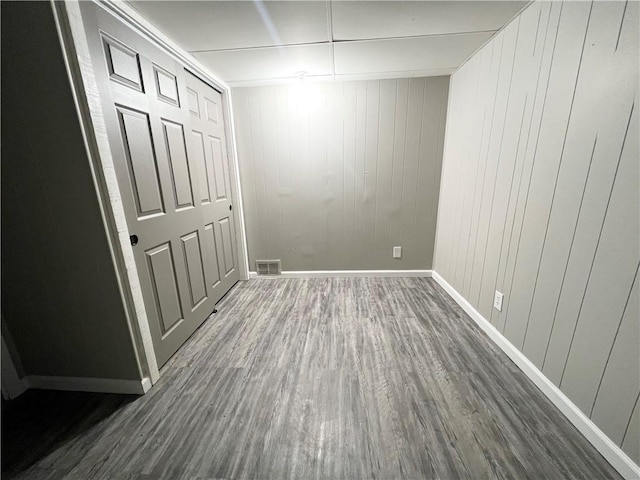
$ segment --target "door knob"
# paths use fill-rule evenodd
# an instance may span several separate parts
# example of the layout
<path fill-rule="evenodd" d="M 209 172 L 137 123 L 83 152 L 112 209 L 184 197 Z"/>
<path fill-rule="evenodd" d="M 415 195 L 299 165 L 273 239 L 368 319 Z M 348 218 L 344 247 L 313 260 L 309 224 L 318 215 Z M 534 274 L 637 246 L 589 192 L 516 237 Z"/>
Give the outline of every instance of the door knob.
<path fill-rule="evenodd" d="M 229 208 L 230 212 L 232 210 L 232 206 L 230 203 Z"/>
<path fill-rule="evenodd" d="M 132 235 L 130 235 L 130 237 L 131 245 L 133 246 L 137 245 L 138 241 L 138 236 L 134 234 Z"/>

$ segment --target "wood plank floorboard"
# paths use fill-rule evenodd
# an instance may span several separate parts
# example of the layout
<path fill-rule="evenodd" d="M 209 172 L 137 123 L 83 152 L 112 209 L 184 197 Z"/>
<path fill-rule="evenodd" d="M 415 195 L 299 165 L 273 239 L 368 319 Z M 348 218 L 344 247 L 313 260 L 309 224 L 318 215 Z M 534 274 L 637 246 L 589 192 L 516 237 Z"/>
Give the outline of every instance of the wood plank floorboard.
<path fill-rule="evenodd" d="M 30 391 L 15 401 L 3 404 L 3 478 L 28 479 L 282 479 L 403 479 L 616 479 L 620 476 L 534 385 L 431 278 L 340 278 L 332 279 L 259 279 L 238 283 L 219 305 L 218 310 L 164 367 L 160 381 L 142 397 L 61 392 Z"/>

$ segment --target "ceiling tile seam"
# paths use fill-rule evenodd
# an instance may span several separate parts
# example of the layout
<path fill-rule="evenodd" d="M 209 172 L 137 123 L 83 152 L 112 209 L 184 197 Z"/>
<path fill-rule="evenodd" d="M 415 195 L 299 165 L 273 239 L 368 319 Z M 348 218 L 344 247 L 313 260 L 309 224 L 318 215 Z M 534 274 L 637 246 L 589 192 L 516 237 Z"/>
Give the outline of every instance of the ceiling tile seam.
<path fill-rule="evenodd" d="M 281 48 L 303 46 L 323 45 L 331 43 L 322 39 L 321 41 L 312 42 L 292 43 L 276 45 L 262 45 L 258 46 L 238 47 L 234 48 L 214 49 L 187 50 L 191 53 L 200 53 L 223 52 L 228 52 L 250 50 L 255 50 L 275 48 Z"/>
<path fill-rule="evenodd" d="M 470 55 L 456 68 L 456 72 L 454 74 L 458 71 L 472 58 L 481 50 L 503 31 L 512 23 L 518 18 L 520 17 L 525 10 L 535 3 L 535 0 L 531 0 L 523 6 L 510 20 L 502 25 L 499 29 L 494 32 L 492 36 L 488 39 L 480 46 Z"/>
<path fill-rule="evenodd" d="M 334 39 L 333 43 L 351 43 L 368 42 L 388 40 L 397 40 L 421 38 L 455 36 L 479 34 L 487 33 L 488 34 L 493 34 L 499 30 L 478 30 L 458 32 L 439 33 L 435 34 L 411 35 L 404 36 L 386 37 L 365 38 L 359 39 Z"/>
<path fill-rule="evenodd" d="M 499 30 L 483 30 L 481 31 L 475 31 L 439 34 L 420 35 L 396 37 L 383 37 L 367 39 L 345 40 L 337 40 L 313 42 L 276 45 L 271 45 L 248 47 L 243 47 L 227 49 L 189 50 L 189 53 L 195 54 L 202 53 L 231 52 L 235 51 L 256 50 L 297 47 L 302 46 L 324 45 L 347 44 L 358 43 L 375 42 L 389 40 L 405 40 L 422 38 L 454 36 L 463 35 L 480 34 L 484 33 L 494 35 Z"/>
<path fill-rule="evenodd" d="M 337 73 L 334 77 L 342 78 L 365 77 L 374 77 L 385 76 L 385 78 L 414 78 L 402 76 L 405 75 L 414 75 L 415 77 L 426 76 L 429 72 L 451 70 L 452 73 L 444 73 L 434 76 L 451 76 L 456 67 L 437 67 L 439 68 L 391 71 L 381 71 L 362 73 Z M 294 81 L 300 78 L 297 76 L 287 76 L 283 77 L 268 77 L 249 79 L 226 80 L 233 87 L 241 87 L 258 82 Z M 331 73 L 324 73 L 322 74 L 308 75 L 306 79 L 326 79 L 333 76 Z"/>

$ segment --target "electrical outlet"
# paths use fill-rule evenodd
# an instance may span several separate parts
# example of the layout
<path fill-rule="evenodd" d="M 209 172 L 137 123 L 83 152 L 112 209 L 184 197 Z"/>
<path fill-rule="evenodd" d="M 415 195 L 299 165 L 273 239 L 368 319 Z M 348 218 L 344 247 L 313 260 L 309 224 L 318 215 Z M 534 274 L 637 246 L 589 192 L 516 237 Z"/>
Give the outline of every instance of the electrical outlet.
<path fill-rule="evenodd" d="M 394 246 L 393 249 L 393 258 L 401 258 L 402 252 L 401 253 L 402 247 L 400 246 Z"/>
<path fill-rule="evenodd" d="M 496 290 L 495 292 L 494 303 L 494 308 L 498 310 L 498 311 L 502 311 L 502 306 L 504 294 Z"/>

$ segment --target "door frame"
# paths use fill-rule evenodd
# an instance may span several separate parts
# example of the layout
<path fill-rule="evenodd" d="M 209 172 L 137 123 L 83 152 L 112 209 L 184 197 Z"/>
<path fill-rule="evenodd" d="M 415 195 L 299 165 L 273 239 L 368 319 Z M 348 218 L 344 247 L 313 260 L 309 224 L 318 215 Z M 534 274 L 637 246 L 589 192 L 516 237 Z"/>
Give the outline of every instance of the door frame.
<path fill-rule="evenodd" d="M 160 377 L 137 270 L 131 245 L 119 187 L 117 181 L 96 79 L 92 66 L 79 3 L 75 0 L 51 1 L 54 16 L 77 111 L 111 253 L 127 315 L 130 330 L 136 349 L 137 358 L 144 376 L 154 385 Z M 189 71 L 221 93 L 227 149 L 232 188 L 233 215 L 235 222 L 235 233 L 238 247 L 236 251 L 240 280 L 249 280 L 249 272 L 247 246 L 233 115 L 231 87 L 207 69 L 126 3 L 113 0 L 92 0 L 97 7 L 105 10 L 122 23 L 180 62 Z"/>

